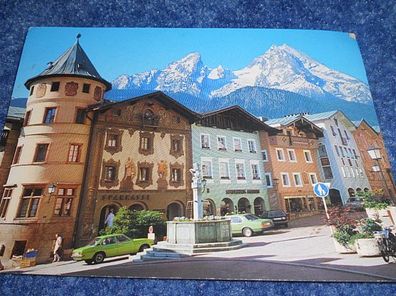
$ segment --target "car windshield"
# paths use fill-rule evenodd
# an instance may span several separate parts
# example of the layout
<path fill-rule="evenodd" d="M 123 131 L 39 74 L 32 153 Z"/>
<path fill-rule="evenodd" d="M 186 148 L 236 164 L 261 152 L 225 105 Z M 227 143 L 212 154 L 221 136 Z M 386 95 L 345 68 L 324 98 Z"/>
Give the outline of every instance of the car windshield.
<path fill-rule="evenodd" d="M 285 216 L 285 213 L 283 211 L 279 210 L 277 211 L 272 211 L 268 212 L 268 217 L 274 217 Z"/>
<path fill-rule="evenodd" d="M 99 243 L 101 240 L 102 239 L 98 237 L 94 239 L 87 245 L 92 246 L 94 246 L 98 244 L 99 244 Z"/>
<path fill-rule="evenodd" d="M 245 214 L 245 218 L 248 220 L 255 220 L 259 219 L 257 216 L 250 214 L 246 215 Z"/>

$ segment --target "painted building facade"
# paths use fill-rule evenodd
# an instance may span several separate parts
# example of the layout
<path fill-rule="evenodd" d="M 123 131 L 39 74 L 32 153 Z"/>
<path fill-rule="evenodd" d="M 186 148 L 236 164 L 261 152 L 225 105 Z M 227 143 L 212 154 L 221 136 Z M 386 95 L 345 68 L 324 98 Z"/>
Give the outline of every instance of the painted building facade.
<path fill-rule="evenodd" d="M 258 131 L 263 130 L 270 134 L 274 134 L 279 131 L 270 127 L 237 106 L 227 108 L 203 114 L 201 120 L 192 126 L 193 162 L 200 164 L 202 177 L 207 181 L 202 196 L 204 203 L 204 215 L 223 215 L 233 212 L 243 212 L 259 214 L 270 208 L 265 180 L 265 175 Z"/>
<path fill-rule="evenodd" d="M 313 192 L 313 184 L 322 181 L 320 172 L 317 161 L 318 157 L 319 139 L 324 136 L 320 128 L 305 118 L 301 115 L 291 115 L 286 117 L 266 121 L 267 124 L 281 130 L 283 133 L 276 135 L 269 135 L 265 132 L 260 132 L 260 140 L 262 148 L 261 152 L 264 160 L 264 165 L 266 173 L 266 180 L 269 191 L 269 195 L 275 209 L 282 209 L 288 213 L 291 218 L 302 215 L 307 215 L 316 213 L 321 206 L 320 202 Z"/>
<path fill-rule="evenodd" d="M 355 196 L 356 191 L 371 189 L 363 164 L 359 149 L 352 134 L 356 128 L 354 124 L 340 111 L 332 111 L 328 112 L 308 115 L 303 116 L 318 126 L 323 130 L 324 137 L 320 139 L 319 154 L 319 163 L 321 170 L 323 181 L 331 183 L 330 196 L 330 200 L 332 204 L 345 203 L 349 198 Z"/>
<path fill-rule="evenodd" d="M 121 207 L 127 207 L 133 210 L 153 210 L 162 212 L 165 219 L 171 220 L 175 217 L 186 216 L 188 204 L 192 201 L 191 178 L 189 171 L 192 167 L 191 125 L 199 116 L 161 92 L 157 92 L 147 95 L 120 102 L 92 107 L 94 113 L 90 156 L 87 162 L 87 168 L 78 225 L 78 245 L 83 245 L 97 235 L 99 231 L 105 227 L 104 221 L 111 208 L 115 213 Z"/>
<path fill-rule="evenodd" d="M 391 171 L 391 167 L 381 133 L 373 128 L 369 123 L 362 119 L 360 122 L 355 123 L 356 129 L 353 133 L 354 138 L 359 149 L 366 174 L 372 190 L 379 190 L 383 191 L 385 197 L 392 197 L 396 196 L 396 190 L 394 180 Z M 379 164 L 368 155 L 368 150 L 375 147 L 380 149 L 381 159 L 378 160 Z"/>
<path fill-rule="evenodd" d="M 104 92 L 112 86 L 100 76 L 81 47 L 77 38 L 76 43 L 54 62 L 50 63 L 42 73 L 28 80 L 25 84 L 29 92 L 24 122 L 14 155 L 13 160 L 1 202 L 8 201 L 3 220 L 0 224 L 0 244 L 5 246 L 4 258 L 9 258 L 13 255 L 22 255 L 27 248 L 39 249 L 37 261 L 47 261 L 51 256 L 56 232 L 62 234 L 64 250 L 73 246 L 75 228 L 85 161 L 88 150 L 88 144 L 90 132 L 90 121 L 84 110 L 90 105 L 102 102 Z"/>

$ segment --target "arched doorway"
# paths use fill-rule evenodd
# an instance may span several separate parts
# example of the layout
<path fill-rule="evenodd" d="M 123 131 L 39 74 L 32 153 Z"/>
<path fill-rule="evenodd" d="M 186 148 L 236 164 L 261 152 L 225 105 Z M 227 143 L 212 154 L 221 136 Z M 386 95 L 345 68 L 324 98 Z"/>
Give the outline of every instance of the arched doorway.
<path fill-rule="evenodd" d="M 113 209 L 114 216 L 117 213 L 120 207 L 119 205 L 115 204 L 111 204 L 103 207 L 100 214 L 99 226 L 99 230 L 101 230 L 105 228 L 105 221 L 111 209 Z"/>
<path fill-rule="evenodd" d="M 167 217 L 168 221 L 172 221 L 175 217 L 182 217 L 183 215 L 183 207 L 181 203 L 177 202 L 173 202 L 167 206 Z"/>
<path fill-rule="evenodd" d="M 342 205 L 342 201 L 341 196 L 339 190 L 335 189 L 330 189 L 329 193 L 330 201 L 332 205 Z"/>
<path fill-rule="evenodd" d="M 353 188 L 348 188 L 348 191 L 349 197 L 355 197 L 355 192 Z"/>
<path fill-rule="evenodd" d="M 265 205 L 264 201 L 261 197 L 257 197 L 254 201 L 254 214 L 259 216 L 262 215 L 265 210 Z"/>
<path fill-rule="evenodd" d="M 221 206 L 220 213 L 221 211 L 221 216 L 223 216 L 230 213 L 234 212 L 234 205 L 232 200 L 228 198 L 224 198 L 221 202 Z"/>
<path fill-rule="evenodd" d="M 146 207 L 141 204 L 137 203 L 134 204 L 129 207 L 129 210 L 134 211 L 141 211 L 146 209 Z"/>
<path fill-rule="evenodd" d="M 207 199 L 203 201 L 203 215 L 206 216 L 215 216 L 216 214 L 216 209 L 214 201 L 211 199 Z"/>
<path fill-rule="evenodd" d="M 364 192 L 366 193 L 370 191 L 369 190 L 368 188 L 364 188 Z"/>
<path fill-rule="evenodd" d="M 246 198 L 240 198 L 238 202 L 238 212 L 241 213 L 251 213 L 251 206 L 249 200 Z"/>

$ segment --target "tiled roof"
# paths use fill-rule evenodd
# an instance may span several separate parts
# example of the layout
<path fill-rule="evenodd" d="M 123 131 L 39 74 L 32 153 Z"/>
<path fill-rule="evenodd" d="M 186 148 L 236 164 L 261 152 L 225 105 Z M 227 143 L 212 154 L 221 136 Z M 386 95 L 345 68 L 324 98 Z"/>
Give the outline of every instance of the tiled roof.
<path fill-rule="evenodd" d="M 272 119 L 265 121 L 265 123 L 271 126 L 278 126 L 287 125 L 295 120 L 302 115 L 298 114 L 294 114 L 292 115 L 288 115 L 284 117 Z"/>
<path fill-rule="evenodd" d="M 54 62 L 50 62 L 47 68 L 42 72 L 38 75 L 26 81 L 25 85 L 28 89 L 32 82 L 40 78 L 46 77 L 59 76 L 72 76 L 85 77 L 100 81 L 106 85 L 107 89 L 111 89 L 111 84 L 102 78 L 95 68 L 83 49 L 82 48 L 79 43 L 79 36 L 77 36 L 77 40 L 74 45 L 70 48 Z"/>
<path fill-rule="evenodd" d="M 334 115 L 339 111 L 335 110 L 334 111 L 324 112 L 322 113 L 310 114 L 303 116 L 309 120 L 314 122 L 315 121 L 327 119 Z"/>

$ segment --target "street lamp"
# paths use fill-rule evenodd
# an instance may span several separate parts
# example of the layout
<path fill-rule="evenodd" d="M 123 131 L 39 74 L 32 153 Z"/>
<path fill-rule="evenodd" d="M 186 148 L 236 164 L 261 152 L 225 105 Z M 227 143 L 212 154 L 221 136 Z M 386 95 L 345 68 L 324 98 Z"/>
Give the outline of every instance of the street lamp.
<path fill-rule="evenodd" d="M 393 197 L 391 195 L 387 186 L 385 177 L 381 168 L 379 160 L 383 157 L 381 157 L 380 148 L 374 145 L 375 146 L 370 146 L 368 150 L 367 151 L 371 159 L 376 161 L 376 166 L 373 166 L 373 170 L 374 172 L 378 172 L 378 170 L 381 174 L 382 180 L 384 185 L 384 189 L 386 192 L 388 197 L 393 199 Z"/>

